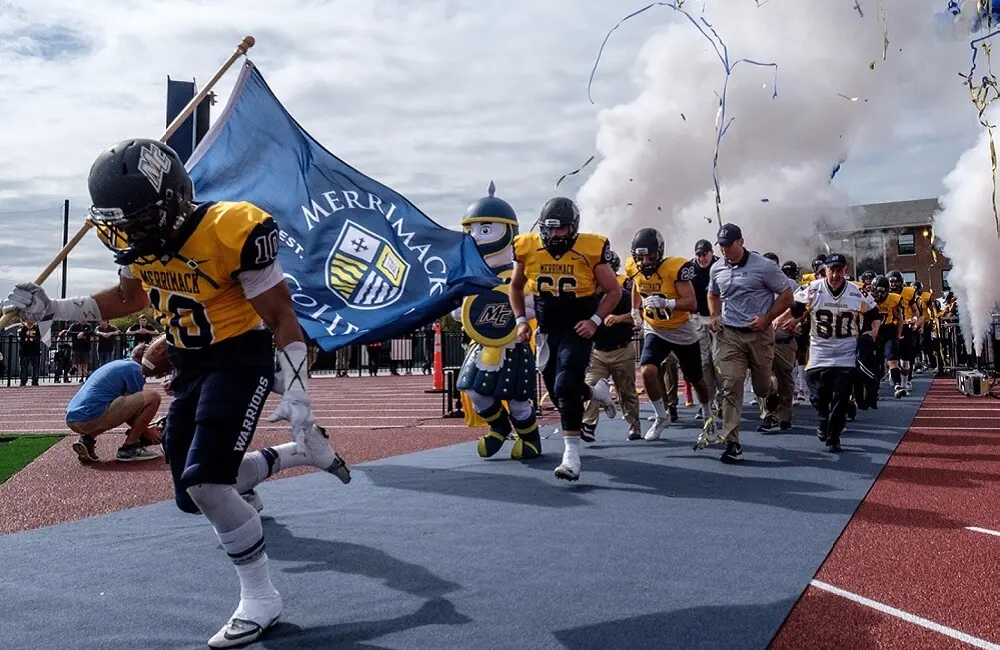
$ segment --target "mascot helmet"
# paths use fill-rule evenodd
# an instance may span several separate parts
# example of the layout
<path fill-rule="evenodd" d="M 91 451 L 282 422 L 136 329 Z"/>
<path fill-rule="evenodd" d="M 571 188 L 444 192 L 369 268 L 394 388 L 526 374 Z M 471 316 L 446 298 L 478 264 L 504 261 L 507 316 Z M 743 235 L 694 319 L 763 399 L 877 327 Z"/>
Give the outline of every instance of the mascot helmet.
<path fill-rule="evenodd" d="M 464 231 L 470 234 L 476 242 L 479 251 L 484 257 L 502 252 L 513 244 L 513 239 L 518 233 L 518 223 L 517 216 L 512 206 L 502 199 L 495 197 L 495 184 L 491 181 L 488 187 L 488 196 L 479 199 L 468 207 L 460 223 Z"/>

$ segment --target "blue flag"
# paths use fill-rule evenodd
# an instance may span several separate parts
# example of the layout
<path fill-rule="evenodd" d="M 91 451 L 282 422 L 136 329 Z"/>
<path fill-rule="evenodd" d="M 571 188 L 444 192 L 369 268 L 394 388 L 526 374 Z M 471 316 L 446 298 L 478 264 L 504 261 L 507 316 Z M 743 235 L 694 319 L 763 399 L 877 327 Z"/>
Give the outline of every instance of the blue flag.
<path fill-rule="evenodd" d="M 370 178 L 334 156 L 302 129 L 281 105 L 255 67 L 246 62 L 226 108 L 187 163 L 198 201 L 249 201 L 271 214 L 280 228 L 278 257 L 291 291 L 298 320 L 310 338 L 328 351 L 353 343 L 382 340 L 404 334 L 453 310 L 465 296 L 482 293 L 500 282 L 481 256 L 471 235 L 439 226 L 400 194 Z"/>

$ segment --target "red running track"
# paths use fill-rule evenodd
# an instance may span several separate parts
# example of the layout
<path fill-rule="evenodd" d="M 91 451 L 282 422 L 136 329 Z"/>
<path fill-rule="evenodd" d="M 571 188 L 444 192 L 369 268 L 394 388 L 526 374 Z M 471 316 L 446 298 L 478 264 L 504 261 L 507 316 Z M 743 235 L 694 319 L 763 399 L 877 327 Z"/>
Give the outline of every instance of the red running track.
<path fill-rule="evenodd" d="M 808 588 L 770 645 L 777 650 L 812 648 L 867 648 L 910 650 L 917 648 L 1000 648 L 1000 619 L 996 613 L 1000 598 L 1000 498 L 1000 400 L 989 397 L 968 398 L 958 392 L 952 379 L 935 380 L 907 433 Z"/>
<path fill-rule="evenodd" d="M 79 462 L 70 445 L 77 438 L 64 427 L 65 406 L 79 388 L 79 384 L 0 388 L 0 435 L 51 432 L 68 435 L 17 474 L 0 485 L 0 534 L 26 530 L 131 508 L 173 498 L 173 488 L 167 466 L 159 460 L 126 464 L 114 462 L 115 451 L 122 441 L 125 427 L 97 437 L 97 454 L 101 462 L 85 465 Z M 462 418 L 441 419 L 441 394 L 425 393 L 433 384 L 429 377 L 403 376 L 396 377 L 354 378 L 315 377 L 310 383 L 310 395 L 318 422 L 326 428 L 333 446 L 351 464 L 473 440 L 481 436 L 481 430 L 466 427 Z M 251 446 L 253 450 L 290 441 L 287 422 L 269 424 L 262 418 Z M 296 467 L 269 480 L 280 479 L 317 470 Z M 280 396 L 272 395 L 265 406 L 264 418 L 278 406 Z M 170 399 L 165 396 L 160 413 L 165 412 Z M 554 422 L 550 415 L 541 422 Z"/>

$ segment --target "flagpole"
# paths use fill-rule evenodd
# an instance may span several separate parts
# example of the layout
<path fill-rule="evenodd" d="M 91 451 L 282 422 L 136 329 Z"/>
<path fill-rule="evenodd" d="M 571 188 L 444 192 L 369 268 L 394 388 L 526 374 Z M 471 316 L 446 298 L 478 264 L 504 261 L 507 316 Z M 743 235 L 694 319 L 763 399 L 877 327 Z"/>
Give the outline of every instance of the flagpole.
<path fill-rule="evenodd" d="M 159 141 L 166 142 L 180 127 L 183 122 L 193 113 L 219 80 L 240 57 L 246 55 L 247 51 L 256 43 L 254 37 L 248 35 L 243 38 L 223 65 L 217 70 L 215 74 L 196 96 L 192 99 L 167 127 Z M 35 284 L 42 285 L 82 239 L 93 225 L 88 217 L 79 230 L 57 254 L 49 264 L 38 276 L 35 280 Z M 0 317 L 0 330 L 13 322 L 17 316 L 17 312 L 10 312 Z"/>

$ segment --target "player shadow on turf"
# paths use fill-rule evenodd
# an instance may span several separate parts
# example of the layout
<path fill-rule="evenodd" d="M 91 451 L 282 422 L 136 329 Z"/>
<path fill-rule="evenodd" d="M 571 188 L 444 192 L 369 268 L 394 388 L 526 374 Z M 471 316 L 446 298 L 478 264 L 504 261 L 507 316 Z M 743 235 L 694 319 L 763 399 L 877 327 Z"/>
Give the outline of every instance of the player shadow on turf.
<path fill-rule="evenodd" d="M 282 573 L 294 574 L 331 571 L 348 574 L 363 576 L 380 582 L 390 589 L 420 597 L 440 599 L 446 594 L 462 589 L 462 585 L 442 579 L 423 566 L 403 561 L 377 548 L 343 541 L 296 536 L 284 525 L 270 518 L 262 517 L 268 556 L 275 561 L 301 563 L 293 567 L 282 567 Z"/>
<path fill-rule="evenodd" d="M 933 511 L 887 504 L 870 499 L 866 499 L 857 510 L 854 516 L 854 520 L 863 520 L 868 521 L 880 527 L 893 526 L 901 529 L 922 528 L 937 530 L 963 530 L 969 524 L 951 518 Z"/>
<path fill-rule="evenodd" d="M 360 621 L 304 628 L 287 622 L 281 622 L 255 645 L 265 648 L 288 648 L 292 647 L 315 648 L 335 647 L 339 649 L 355 648 L 368 650 L 383 647 L 366 642 L 385 636 L 421 627 L 436 625 L 461 625 L 471 622 L 470 618 L 458 612 L 451 601 L 441 598 L 427 600 L 416 612 L 390 619 Z"/>
<path fill-rule="evenodd" d="M 765 648 L 794 605 L 797 599 L 785 599 L 768 603 L 694 606 L 590 624 L 554 631 L 553 636 L 566 648 L 633 648 L 654 647 L 660 649 L 688 650 L 692 648 Z"/>
<path fill-rule="evenodd" d="M 585 477 L 587 473 L 604 474 L 609 477 L 610 486 L 583 482 L 573 486 L 571 492 L 580 494 L 608 490 L 648 495 L 653 494 L 673 499 L 688 499 L 753 503 L 802 512 L 847 515 L 856 509 L 859 499 L 821 496 L 841 490 L 837 487 L 820 482 L 768 476 L 748 476 L 723 472 L 704 471 L 675 465 L 598 457 L 585 457 L 583 468 Z M 773 466 L 793 466 L 786 463 L 778 463 Z"/>
<path fill-rule="evenodd" d="M 268 554 L 274 561 L 300 563 L 295 566 L 279 568 L 282 574 L 294 574 L 330 571 L 361 576 L 380 582 L 389 589 L 428 599 L 416 612 L 391 619 L 348 622 L 308 628 L 282 622 L 259 643 L 263 647 L 328 647 L 335 642 L 337 647 L 378 647 L 359 643 L 419 627 L 434 625 L 463 625 L 473 620 L 456 611 L 454 604 L 443 596 L 462 589 L 462 585 L 442 579 L 423 566 L 398 559 L 379 549 L 355 543 L 297 536 L 285 525 L 267 517 L 262 517 Z"/>
<path fill-rule="evenodd" d="M 550 482 L 519 473 L 515 474 L 481 471 L 422 467 L 407 465 L 385 464 L 368 466 L 366 475 L 375 486 L 444 496 L 469 498 L 520 505 L 529 503 L 534 507 L 572 507 L 586 505 L 587 500 L 569 491 L 550 491 Z M 498 462 L 499 467 L 521 468 L 542 469 L 550 474 L 559 456 L 549 452 L 547 463 L 538 461 L 546 460 L 546 456 L 531 461 L 511 462 L 504 465 Z M 480 467 L 488 466 L 484 462 Z"/>

